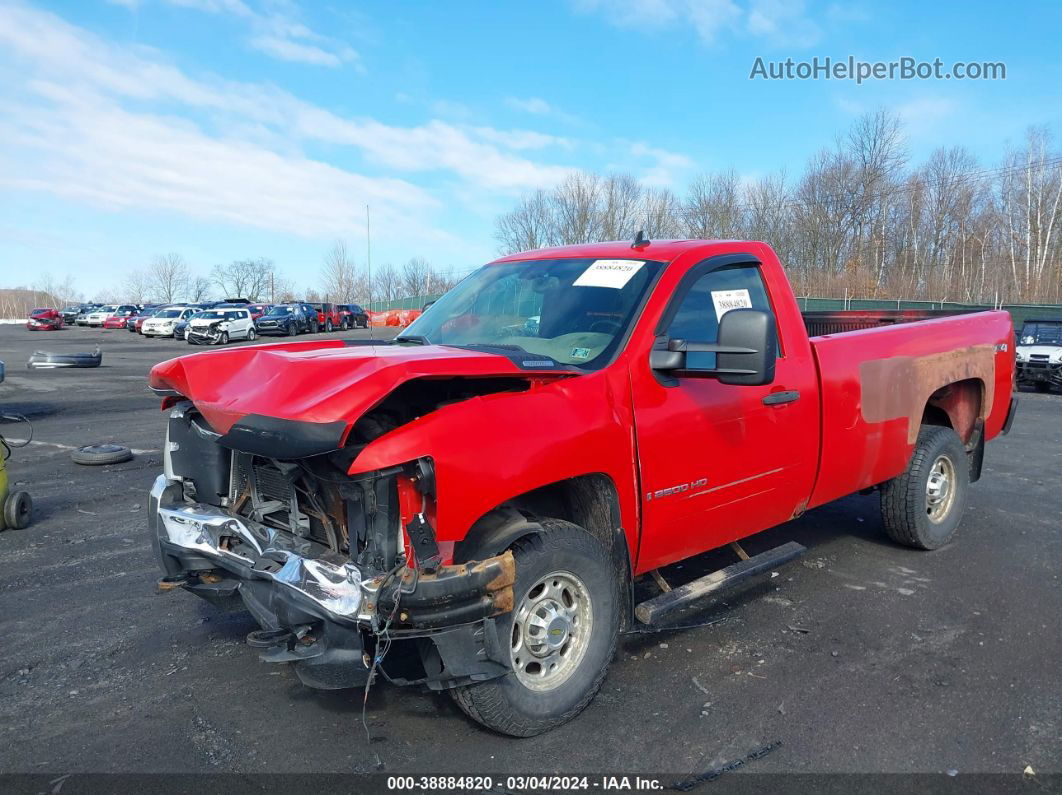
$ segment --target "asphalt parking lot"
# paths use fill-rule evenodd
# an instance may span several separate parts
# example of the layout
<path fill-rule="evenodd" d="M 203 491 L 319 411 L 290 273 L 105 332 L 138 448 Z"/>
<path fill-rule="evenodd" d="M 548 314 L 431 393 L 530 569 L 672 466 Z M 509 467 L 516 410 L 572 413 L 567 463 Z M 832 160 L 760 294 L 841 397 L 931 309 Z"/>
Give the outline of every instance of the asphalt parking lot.
<path fill-rule="evenodd" d="M 156 594 L 157 571 L 145 532 L 146 493 L 161 467 L 163 416 L 144 379 L 150 365 L 190 350 L 185 343 L 84 328 L 32 334 L 19 326 L 0 326 L 0 358 L 7 363 L 7 382 L 0 386 L 0 409 L 22 412 L 34 422 L 34 441 L 9 461 L 11 479 L 35 498 L 36 519 L 28 529 L 0 532 L 0 771 L 29 773 L 122 772 L 346 772 L 384 769 L 402 773 L 614 772 L 686 775 L 710 769 L 781 741 L 746 769 L 765 772 L 994 772 L 1062 773 L 1062 488 L 1062 394 L 1024 393 L 1012 434 L 991 444 L 957 542 L 931 554 L 890 544 L 880 528 L 876 496 L 853 496 L 748 541 L 751 553 L 793 539 L 809 547 L 804 558 L 689 617 L 690 623 L 715 622 L 695 629 L 626 636 L 600 695 L 577 720 L 544 736 L 519 741 L 490 734 L 465 719 L 447 696 L 378 684 L 369 696 L 367 716 L 375 741 L 365 740 L 361 693 L 310 691 L 287 669 L 261 663 L 243 639 L 255 626 L 246 614 L 225 614 L 186 593 Z M 97 370 L 27 371 L 23 365 L 32 350 L 89 351 L 99 340 L 104 364 Z M 81 467 L 69 460 L 71 447 L 108 440 L 135 449 L 133 461 L 106 467 Z M 731 560 L 720 551 L 688 565 L 714 568 Z M 17 426 L 4 426 L 13 439 L 23 436 Z M 362 330 L 329 336 L 366 336 Z"/>

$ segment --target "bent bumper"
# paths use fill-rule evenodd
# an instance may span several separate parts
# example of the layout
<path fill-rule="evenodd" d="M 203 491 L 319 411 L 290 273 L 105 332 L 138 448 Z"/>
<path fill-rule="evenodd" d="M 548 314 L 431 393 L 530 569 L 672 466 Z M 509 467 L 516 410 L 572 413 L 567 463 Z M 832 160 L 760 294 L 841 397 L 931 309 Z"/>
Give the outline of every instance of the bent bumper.
<path fill-rule="evenodd" d="M 431 574 L 404 569 L 399 582 L 386 583 L 383 574 L 366 573 L 345 557 L 313 541 L 291 535 L 209 505 L 185 502 L 182 483 L 160 474 L 150 492 L 149 513 L 154 549 L 165 576 L 159 585 L 182 588 L 223 607 L 237 606 L 240 600 L 264 630 L 247 640 L 262 649 L 263 661 L 293 662 L 305 685 L 326 688 L 361 686 L 367 675 L 364 647 L 390 618 L 390 637 L 431 639 L 432 645 L 419 644 L 438 664 L 424 660 L 425 678 L 398 682 L 421 681 L 436 689 L 497 677 L 509 671 L 507 650 L 494 631 L 494 618 L 513 609 L 515 565 L 511 552 L 478 562 L 442 567 Z M 402 588 L 397 606 L 394 597 L 399 584 Z"/>

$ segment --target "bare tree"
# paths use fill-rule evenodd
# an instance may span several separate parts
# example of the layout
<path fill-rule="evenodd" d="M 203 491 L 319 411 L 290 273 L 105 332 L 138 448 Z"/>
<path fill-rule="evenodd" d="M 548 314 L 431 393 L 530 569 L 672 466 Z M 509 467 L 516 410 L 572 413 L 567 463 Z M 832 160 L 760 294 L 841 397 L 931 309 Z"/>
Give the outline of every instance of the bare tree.
<path fill-rule="evenodd" d="M 365 292 L 364 278 L 349 255 L 345 243 L 341 240 L 336 240 L 332 247 L 326 254 L 322 274 L 324 294 L 328 301 L 339 303 L 345 303 L 362 297 Z"/>
<path fill-rule="evenodd" d="M 187 287 L 189 278 L 189 269 L 181 254 L 171 253 L 164 255 L 157 256 L 148 267 L 147 276 L 150 293 L 164 303 L 173 303 L 184 293 Z"/>
<path fill-rule="evenodd" d="M 209 279 L 201 275 L 197 275 L 189 280 L 187 292 L 189 300 L 193 303 L 198 303 L 207 299 L 210 295 L 212 283 Z"/>
<path fill-rule="evenodd" d="M 272 280 L 275 275 L 275 266 L 272 260 L 265 258 L 235 260 L 226 265 L 215 265 L 211 272 L 212 279 L 222 293 L 223 297 L 240 298 L 257 301 L 268 296 Z"/>
<path fill-rule="evenodd" d="M 402 278 L 396 268 L 390 263 L 374 269 L 372 280 L 372 296 L 375 301 L 386 302 L 400 297 Z"/>
<path fill-rule="evenodd" d="M 138 269 L 129 273 L 122 283 L 121 289 L 126 300 L 139 304 L 148 303 L 152 297 L 153 280 L 147 272 Z"/>

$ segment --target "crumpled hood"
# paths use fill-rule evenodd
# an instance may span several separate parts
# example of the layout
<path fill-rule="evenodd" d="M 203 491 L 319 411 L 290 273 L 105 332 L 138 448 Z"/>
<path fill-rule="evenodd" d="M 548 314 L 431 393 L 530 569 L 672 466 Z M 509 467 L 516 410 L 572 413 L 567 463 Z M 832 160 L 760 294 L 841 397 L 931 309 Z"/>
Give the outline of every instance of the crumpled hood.
<path fill-rule="evenodd" d="M 228 435 L 233 425 L 250 416 L 326 426 L 340 430 L 339 444 L 343 443 L 355 421 L 402 383 L 419 378 L 466 376 L 510 376 L 561 377 L 573 375 L 572 371 L 541 362 L 541 357 L 525 354 L 527 363 L 521 368 L 504 355 L 432 345 L 349 345 L 341 340 L 257 345 L 185 356 L 160 363 L 151 370 L 148 383 L 155 390 L 172 390 L 191 400 L 215 432 Z"/>

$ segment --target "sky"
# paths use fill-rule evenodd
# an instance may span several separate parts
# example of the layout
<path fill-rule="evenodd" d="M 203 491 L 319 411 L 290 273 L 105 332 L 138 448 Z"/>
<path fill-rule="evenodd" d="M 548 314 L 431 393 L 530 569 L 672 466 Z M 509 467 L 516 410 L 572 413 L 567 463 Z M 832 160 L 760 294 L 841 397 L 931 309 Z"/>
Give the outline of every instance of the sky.
<path fill-rule="evenodd" d="M 783 170 L 798 175 L 809 157 L 830 143 L 862 113 L 885 107 L 903 118 L 910 157 L 918 161 L 938 146 L 965 145 L 989 168 L 1034 125 L 1046 125 L 1062 136 L 1062 60 L 1057 57 L 1062 2 L 819 2 L 815 0 L 540 0 L 533 2 L 289 0 L 0 0 L 0 287 L 34 284 L 46 274 L 60 280 L 69 274 L 88 297 L 164 252 L 179 252 L 199 274 L 232 259 L 268 257 L 298 286 L 316 285 L 326 251 L 341 238 L 361 265 L 366 257 L 366 205 L 369 209 L 373 263 L 400 263 L 417 256 L 460 273 L 496 256 L 493 221 L 528 191 L 555 185 L 573 170 L 621 171 L 680 193 L 698 173 L 730 169 L 749 179 Z M 900 59 L 1004 62 L 1006 80 L 750 80 L 754 62 L 851 57 L 871 62 Z"/>

